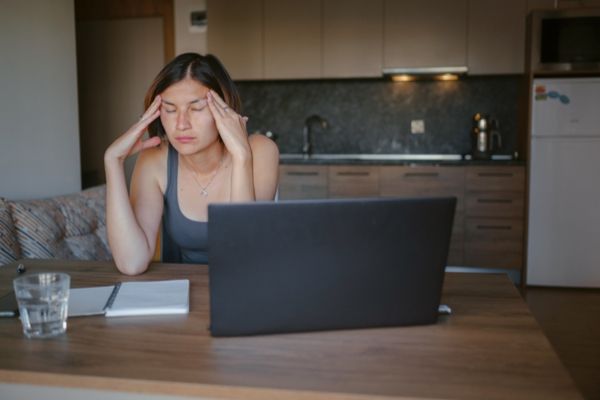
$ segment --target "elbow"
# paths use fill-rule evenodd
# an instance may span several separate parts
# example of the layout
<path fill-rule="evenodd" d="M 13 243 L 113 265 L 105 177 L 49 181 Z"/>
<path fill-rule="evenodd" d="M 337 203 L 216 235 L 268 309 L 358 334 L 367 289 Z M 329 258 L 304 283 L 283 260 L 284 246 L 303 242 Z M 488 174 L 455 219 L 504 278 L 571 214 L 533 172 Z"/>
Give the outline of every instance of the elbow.
<path fill-rule="evenodd" d="M 114 261 L 117 268 L 122 274 L 130 276 L 140 275 L 146 271 L 149 265 L 150 261 L 143 259 L 128 259 L 126 260 L 115 257 Z"/>

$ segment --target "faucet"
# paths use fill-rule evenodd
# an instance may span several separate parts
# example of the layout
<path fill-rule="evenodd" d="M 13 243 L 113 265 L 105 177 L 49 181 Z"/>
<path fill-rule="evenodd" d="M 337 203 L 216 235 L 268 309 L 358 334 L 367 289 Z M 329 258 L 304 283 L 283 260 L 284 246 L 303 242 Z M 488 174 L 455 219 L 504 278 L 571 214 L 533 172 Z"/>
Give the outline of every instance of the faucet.
<path fill-rule="evenodd" d="M 311 137 L 312 127 L 315 123 L 319 124 L 321 128 L 328 128 L 328 121 L 319 115 L 314 114 L 306 118 L 303 129 L 303 141 L 302 152 L 305 159 L 309 158 L 312 152 L 312 146 Z"/>

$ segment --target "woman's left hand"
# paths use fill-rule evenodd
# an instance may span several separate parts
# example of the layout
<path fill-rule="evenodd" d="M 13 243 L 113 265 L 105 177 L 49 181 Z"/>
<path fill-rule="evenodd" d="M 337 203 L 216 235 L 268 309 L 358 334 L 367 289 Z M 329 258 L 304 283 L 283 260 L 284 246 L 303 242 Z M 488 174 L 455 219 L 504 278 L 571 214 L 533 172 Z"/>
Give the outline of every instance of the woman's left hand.
<path fill-rule="evenodd" d="M 251 156 L 251 152 L 246 127 L 247 118 L 240 115 L 228 106 L 219 96 L 219 95 L 211 89 L 207 94 L 208 105 L 216 124 L 217 129 L 227 149 L 234 158 L 245 160 Z"/>

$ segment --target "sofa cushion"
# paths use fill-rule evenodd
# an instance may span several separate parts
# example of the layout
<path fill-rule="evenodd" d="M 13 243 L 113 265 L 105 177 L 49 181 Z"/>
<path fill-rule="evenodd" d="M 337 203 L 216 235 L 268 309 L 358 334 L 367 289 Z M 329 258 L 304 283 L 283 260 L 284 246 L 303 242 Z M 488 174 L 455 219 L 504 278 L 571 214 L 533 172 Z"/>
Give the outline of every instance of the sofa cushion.
<path fill-rule="evenodd" d="M 4 265 L 21 258 L 20 248 L 17 241 L 15 229 L 8 204 L 6 200 L 0 197 L 0 265 Z"/>
<path fill-rule="evenodd" d="M 30 258 L 49 258 L 99 260 L 110 260 L 111 256 L 106 238 L 105 215 L 105 186 L 98 186 L 75 194 L 39 200 L 18 201 L 10 202 L 12 215 L 23 257 Z"/>

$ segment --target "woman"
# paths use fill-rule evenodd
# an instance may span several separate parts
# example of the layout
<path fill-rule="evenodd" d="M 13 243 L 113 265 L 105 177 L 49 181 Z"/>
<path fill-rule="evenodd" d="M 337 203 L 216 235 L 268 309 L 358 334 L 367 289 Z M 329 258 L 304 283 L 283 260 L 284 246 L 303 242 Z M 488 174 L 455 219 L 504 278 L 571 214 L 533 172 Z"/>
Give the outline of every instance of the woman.
<path fill-rule="evenodd" d="M 153 257 L 162 219 L 163 261 L 207 263 L 207 205 L 216 202 L 242 202 L 274 199 L 278 177 L 278 149 L 271 140 L 261 135 L 247 135 L 246 126 L 247 118 L 240 115 L 240 99 L 232 80 L 215 56 L 187 53 L 178 56 L 163 68 L 149 89 L 145 99 L 146 110 L 140 120 L 108 147 L 105 153 L 105 166 L 107 182 L 107 225 L 109 242 L 117 268 L 124 274 L 133 275 L 144 273 Z M 127 190 L 123 164 L 127 157 L 141 150 L 132 177 L 129 198 Z M 141 139 L 147 128 L 151 136 L 148 140 Z"/>

